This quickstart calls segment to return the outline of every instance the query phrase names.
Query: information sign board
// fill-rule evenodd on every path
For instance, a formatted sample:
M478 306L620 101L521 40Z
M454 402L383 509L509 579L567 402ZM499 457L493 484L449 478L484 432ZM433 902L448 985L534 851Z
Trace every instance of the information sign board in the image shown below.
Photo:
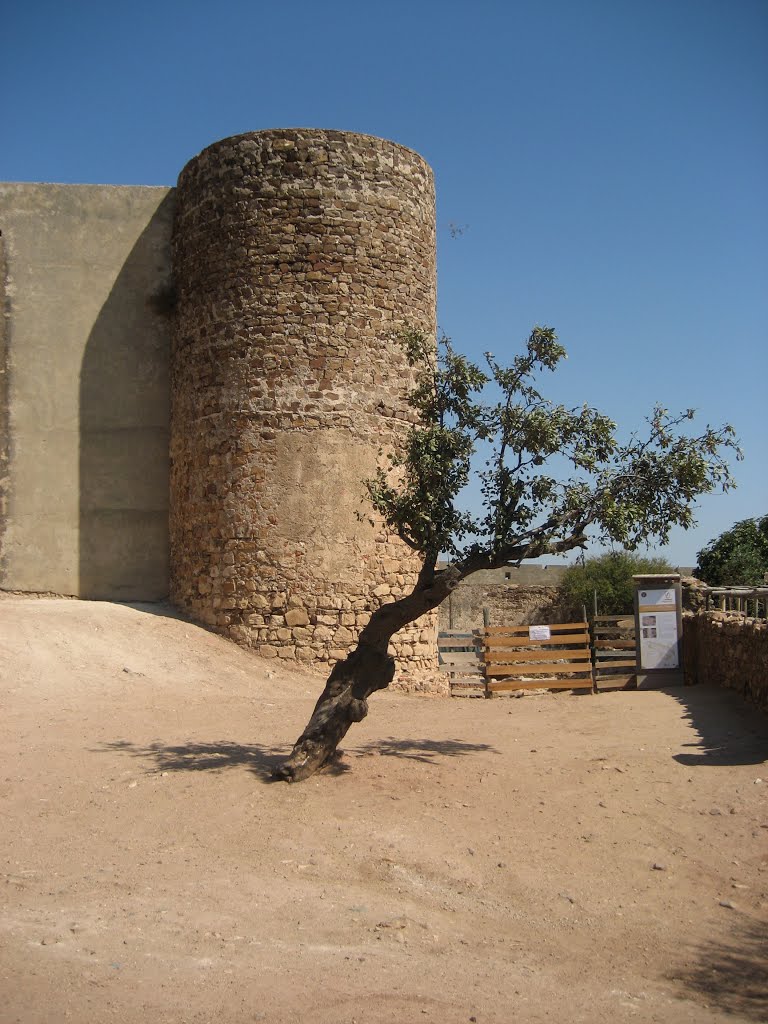
M652 589L638 591L640 667L646 669L674 669L679 667L679 643L676 593L674 588Z
M634 576L635 594L635 628L637 648L637 683L639 687L679 684L683 682L682 643L682 593L679 573Z

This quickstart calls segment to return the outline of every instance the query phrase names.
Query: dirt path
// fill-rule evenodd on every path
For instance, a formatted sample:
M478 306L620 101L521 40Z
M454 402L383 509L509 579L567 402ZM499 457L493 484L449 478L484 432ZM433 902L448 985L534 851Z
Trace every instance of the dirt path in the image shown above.
M487 701L379 695L368 719L350 734L341 771L295 787L268 782L269 770L303 727L321 680L257 658L159 608L8 598L0 601L1 800L0 1023L199 1024L315 1024L573 1022L747 1022L768 1020L766 929L768 906L768 722L725 694L696 688L673 693L562 694Z

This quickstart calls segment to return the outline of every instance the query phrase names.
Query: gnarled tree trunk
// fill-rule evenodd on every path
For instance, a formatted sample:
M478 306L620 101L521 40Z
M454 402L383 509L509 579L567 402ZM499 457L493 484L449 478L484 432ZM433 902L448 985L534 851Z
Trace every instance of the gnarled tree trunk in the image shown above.
M373 613L369 622L361 632L356 648L343 660L335 665L306 727L287 759L274 772L274 777L290 782L303 781L333 760L338 746L352 724L361 721L368 713L368 697L373 693L388 687L395 675L395 659L388 652L389 641L398 630L438 606L459 582L459 573L449 569L435 573L432 566L426 566L411 594L402 599L383 606Z
M465 578L482 569L491 569L506 565L519 565L524 558L558 553L587 543L582 531L587 523L576 523L572 537L559 541L544 540L504 546L490 553L477 546L458 563L436 571L437 553L427 556L413 591L405 597L377 609L359 636L357 647L343 660L336 664L316 705L308 724L287 759L274 771L274 777L290 782L303 781L333 760L339 743L353 723L361 721L368 713L367 698L377 690L385 689L394 678L395 660L388 652L389 640L399 629L437 607ZM547 522L542 529L549 529L554 524Z

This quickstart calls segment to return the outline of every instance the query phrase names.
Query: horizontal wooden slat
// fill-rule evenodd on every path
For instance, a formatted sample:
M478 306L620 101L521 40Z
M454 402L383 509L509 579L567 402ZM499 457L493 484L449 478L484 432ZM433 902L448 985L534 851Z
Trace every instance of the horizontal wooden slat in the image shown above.
M441 661L447 663L466 663L468 662L477 663L479 660L475 652L465 651L467 652L441 652Z
M524 639L509 637L495 637L487 639L485 645L486 650L506 647L531 648L541 645L546 646L559 645L565 647L578 644L583 645L587 642L587 635L564 635L545 640L533 640L528 638Z
M620 660L603 663L596 663L595 670L602 672L613 671L620 668L636 668L636 663L635 658L631 660Z
M492 692L498 692L522 689L592 689L592 680L577 680L545 679L541 680L510 682L512 681L490 682L487 688Z
M485 662L490 663L504 662L508 663L551 662L590 661L591 655L588 647L573 651L542 650L526 651L519 651L512 649L486 652Z
M627 648L625 649L599 649L595 651L595 656L597 660L609 660L613 658L621 658L630 656L633 650L632 648Z
M634 620L633 615L629 614L624 614L622 615L599 615L595 617L595 623L606 622L617 622L622 621L633 622Z
M566 661L547 661L543 662L533 661L511 661L506 658L486 659L485 664L487 672L492 673L498 667L503 667L516 671L522 675L529 671L536 671L547 670L552 673L574 670L586 671L591 665L591 660L588 656L581 659L570 659Z
M636 684L636 678L635 674L631 674L623 676L619 675L612 677L608 677L602 680L597 681L596 689L600 692L605 692L609 690L621 690L633 688Z
M486 627L483 631L483 635L487 636L508 635L520 636L521 635L528 635L529 627L527 626L520 626L518 627Z
M611 636L626 637L630 633L634 636L634 629L630 629L618 627L596 626L593 629L593 635L596 637L613 637Z
M501 665L486 666L486 674L493 677L514 675L522 677L531 675L548 674L568 675L577 674L583 675L587 672L591 672L591 666L577 665L572 666L564 665L555 667L551 665L526 665L525 667L501 664Z
M596 649L607 649L611 648L616 649L634 649L636 645L636 640L597 640L594 645Z
M526 625L522 626L496 627L486 627L482 632L487 636L493 636L506 634L519 636L528 634L532 625ZM561 623L549 625L548 628L552 631L557 631L579 629L588 630L588 623L582 622L574 622L572 623Z

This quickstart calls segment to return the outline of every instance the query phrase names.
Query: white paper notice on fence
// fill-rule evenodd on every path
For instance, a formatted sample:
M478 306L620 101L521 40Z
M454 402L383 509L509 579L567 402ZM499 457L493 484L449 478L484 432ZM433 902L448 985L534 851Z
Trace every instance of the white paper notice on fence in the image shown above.
M529 639L534 640L547 640L551 639L551 633L549 625L531 625L529 628Z
M640 662L642 669L673 669L678 667L678 628L676 608L676 597L674 589L640 591L638 595L639 607L639 628Z

